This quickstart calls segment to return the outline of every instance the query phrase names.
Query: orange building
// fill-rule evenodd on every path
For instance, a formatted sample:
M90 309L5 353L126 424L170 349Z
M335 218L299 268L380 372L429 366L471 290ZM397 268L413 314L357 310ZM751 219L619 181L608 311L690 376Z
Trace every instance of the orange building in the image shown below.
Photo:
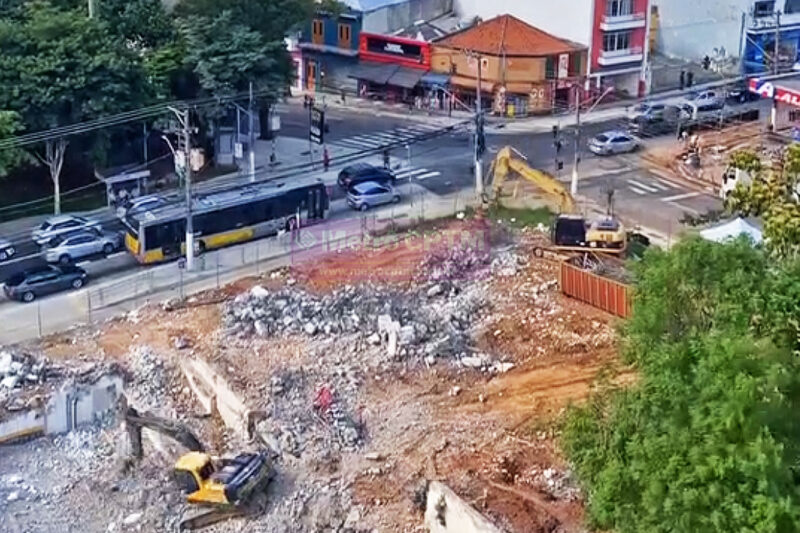
M481 91L485 106L497 114L517 116L566 110L573 104L576 92L575 87L584 83L587 70L587 47L552 35L507 14L502 15L434 41L431 56L431 71L451 76L449 82L453 94L468 106L474 106L478 82L478 65L480 61Z

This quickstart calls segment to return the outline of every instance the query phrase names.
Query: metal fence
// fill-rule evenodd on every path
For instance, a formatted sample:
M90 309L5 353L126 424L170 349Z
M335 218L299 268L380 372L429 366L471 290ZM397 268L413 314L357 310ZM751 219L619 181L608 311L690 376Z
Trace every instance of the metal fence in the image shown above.
M288 233L206 253L197 257L192 271L182 270L178 262L139 267L130 274L110 282L105 282L101 279L79 291L64 293L38 300L31 304L9 302L0 314L0 343L19 342L67 330L74 326L95 323L131 312L148 303L159 302L175 299L183 300L203 291L222 287L236 280L250 276L256 276L275 269L313 259L314 252L325 253L320 242L305 247L300 241L304 235L302 227L298 233ZM323 244L329 246L339 243L343 239L363 238L374 233L411 226L421 221L453 216L471 204L475 199L472 193L455 194L445 197L432 197L416 184L410 184L406 195L407 203L364 213L355 218L325 220L323 224L307 228L328 229L335 238ZM347 231L341 236L340 225L346 225Z
M559 276L559 285L564 294L622 318L628 318L631 313L630 287L624 284L578 268L562 261Z

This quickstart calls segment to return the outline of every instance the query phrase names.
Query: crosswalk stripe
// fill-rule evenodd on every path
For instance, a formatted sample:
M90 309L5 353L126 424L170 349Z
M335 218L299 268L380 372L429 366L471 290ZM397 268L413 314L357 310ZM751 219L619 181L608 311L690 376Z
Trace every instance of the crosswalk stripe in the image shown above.
M669 187L657 182L650 182L652 186L662 191L666 191L670 190Z
M413 169L405 169L401 170L396 173L396 177L399 178L411 177L416 175L428 172L428 169L424 168L415 168Z
M415 137L427 134L431 132L431 130L424 130L412 128L405 127L401 127L394 130L400 132L404 132L410 136Z
M388 143L402 142L408 139L408 137L400 135L388 133L380 133L375 136L382 139L383 139Z
M414 179L419 180L423 180L428 178L435 177L441 175L441 172L437 171L432 171L425 174L419 175L414 177Z
M696 210L691 208L677 203L673 201L670 201L669 204L675 207L690 213L691 214L695 215L699 215L699 211Z
M666 179L662 178L658 177L660 178L655 178L656 180L669 187L680 189L682 188L682 186L676 183Z
M640 189L643 189L654 193L659 191L656 188L649 185L644 184L632 179L627 179L628 183L632 186L634 186Z
M647 193L647 192L637 188L633 186L629 186L630 190L637 194L642 195L646 195Z
M379 146L385 143L372 137L362 136L357 136L353 137L346 138L348 140L364 144L378 146Z
M676 195L668 197L662 198L662 201L667 203L676 201L695 197L700 195L702 193L694 191L696 192L690 192Z
M339 146L350 149L356 149L373 148L367 145L346 139L342 139L331 143L332 146Z

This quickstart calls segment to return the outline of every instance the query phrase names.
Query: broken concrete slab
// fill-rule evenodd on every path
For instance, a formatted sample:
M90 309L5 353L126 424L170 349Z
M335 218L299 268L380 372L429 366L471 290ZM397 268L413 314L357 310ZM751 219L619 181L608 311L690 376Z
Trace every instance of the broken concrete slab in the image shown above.
M206 361L200 357L193 359L187 359L182 362L181 368L189 383L191 389L203 407L209 415L215 412L219 414L225 426L244 437L248 437L248 422L250 418L250 410L242 399L232 389L225 378Z
M425 515L425 525L431 533L502 533L501 529L496 526L458 496L447 486L437 481L431 481L428 486Z

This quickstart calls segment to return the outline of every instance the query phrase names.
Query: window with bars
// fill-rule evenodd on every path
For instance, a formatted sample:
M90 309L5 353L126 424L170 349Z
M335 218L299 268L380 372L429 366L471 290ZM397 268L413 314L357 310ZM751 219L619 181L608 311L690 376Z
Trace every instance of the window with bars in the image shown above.
M630 15L633 11L633 0L607 0L606 9L606 16L612 17Z
M623 31L621 32L606 33L603 37L603 51L610 52L625 50L630 49L630 41L631 31Z
M323 21L319 19L312 20L312 41L315 43L321 43L323 40L323 34L324 30Z

